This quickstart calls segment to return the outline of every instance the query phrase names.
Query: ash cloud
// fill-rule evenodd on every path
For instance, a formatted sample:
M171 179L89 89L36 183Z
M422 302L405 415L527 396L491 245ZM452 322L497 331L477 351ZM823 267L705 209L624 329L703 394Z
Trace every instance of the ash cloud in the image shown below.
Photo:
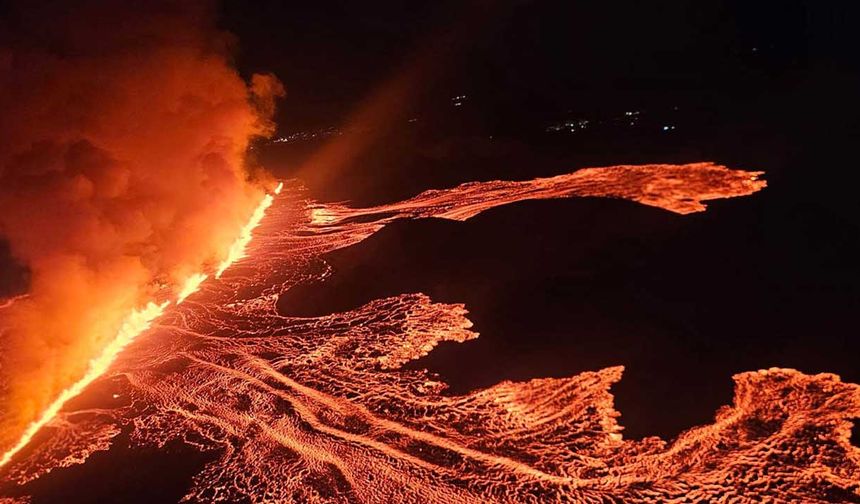
M174 289L189 276L220 261L270 182L265 174L248 163L245 153L252 138L269 134L274 101L284 90L274 76L256 75L246 83L230 64L232 37L216 29L211 5L197 2L141 2L138 7L125 2L89 1L70 6L61 2L23 2L8 9L6 26L0 22L0 236L8 242L12 255L30 270L29 294L0 312L2 355L0 402L0 449L4 449L55 396L84 373L89 360L111 339L129 311Z

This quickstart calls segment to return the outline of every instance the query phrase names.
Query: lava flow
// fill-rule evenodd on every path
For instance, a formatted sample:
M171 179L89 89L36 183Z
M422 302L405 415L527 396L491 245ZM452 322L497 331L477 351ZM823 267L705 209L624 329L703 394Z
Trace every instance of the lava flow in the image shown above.
M133 311L123 322L114 340L96 357L90 361L86 374L71 386L64 390L60 394L35 421L30 424L17 442L0 457L0 467L6 465L12 458L16 454L29 443L38 431L52 420L67 402L78 395L90 384L107 370L121 350L134 340L141 333L150 327L153 320L162 314L164 309L170 303L166 302L160 304L152 302L142 309Z
M29 443L39 430L50 422L69 400L79 395L89 385L107 371L121 351L151 326L152 322L159 317L170 303L169 301L158 303L151 301L145 307L131 312L122 323L115 337L97 356L90 360L85 374L77 381L62 391L34 421L27 426L24 432L15 444L0 456L0 467L5 465L22 449ZM272 195L267 194L257 207L239 237L231 248L227 257L219 265L218 276L238 259L242 258L253 231L259 224L272 201ZM177 295L176 304L180 303L187 297L198 290L201 284L208 276L203 273L198 273L191 276ZM283 184L278 184L274 194L280 193Z
M402 365L431 351L441 341L465 342L477 337L463 305L438 303L417 292L372 301L352 310L319 317L289 317L277 312L278 297L297 284L318 281L334 273L324 263L324 254L362 241L397 219L442 218L462 221L496 206L528 199L591 196L623 198L682 214L704 210L703 200L749 195L765 187L758 174L707 164L600 167L533 181L468 183L451 189L427 191L403 202L363 209L310 201L298 183L290 183L266 204L268 211L233 267L181 303L167 307L154 326L125 349L79 401L70 401L4 469L0 494L22 500L66 467L84 463L96 451L110 458L119 433L128 433L131 445L162 447L171 442L212 454L190 483L184 502L713 502L824 502L860 500L860 450L850 444L851 418L860 416L860 388L829 374L809 376L787 368L736 374L734 403L718 410L714 423L690 429L669 443L658 438L624 441L609 388L621 378L623 368L618 366L568 377L503 383L461 396L444 395L445 383L427 371L402 369Z

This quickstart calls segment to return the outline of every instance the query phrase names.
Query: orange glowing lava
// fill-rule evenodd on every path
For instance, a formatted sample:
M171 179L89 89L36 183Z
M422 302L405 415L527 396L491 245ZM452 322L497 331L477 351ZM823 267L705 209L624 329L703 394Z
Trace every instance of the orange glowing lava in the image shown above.
M22 449L27 446L38 431L53 420L68 401L77 396L88 386L108 370L122 350L149 328L154 320L161 316L170 302L166 301L160 303L150 302L144 307L131 312L122 323L115 337L97 356L90 360L85 374L76 382L62 391L59 395L42 413L38 418L29 425L16 443L0 456L0 467L5 466ZM272 195L267 194L255 210L250 220L242 229L242 233L230 249L228 257L219 268L218 275L236 261L243 257L245 248L251 239L253 231L259 224L272 201ZM188 278L177 295L176 304L180 304L190 295L197 291L208 275L204 273L197 273ZM280 192L284 184L280 183L275 190L276 195Z
M30 424L17 443L4 453L0 459L0 467L6 465L16 453L26 446L40 429L51 421L68 401L78 395L89 385L104 373L114 361L119 353L141 333L150 327L152 321L162 314L169 302L158 304L151 302L139 310L134 310L123 322L114 340L97 356L90 361L85 375L70 387L62 391L60 395L52 402L39 418Z
M187 297L197 291L202 283L208 278L208 275L204 273L196 273L188 278L179 292L177 296L176 304L181 304Z
M251 240L253 231L260 223L264 216L266 211L271 205L273 201L273 195L267 194L256 208L253 213L250 219L241 231L239 238L232 244L225 259L219 265L214 276L219 279L224 271L235 262L245 257L246 249ZM284 186L282 182L274 189L274 195L279 194Z
M464 305L439 303L417 292L372 301L349 311L317 317L289 317L277 312L277 297L295 285L330 276L322 255L362 241L397 219L440 218L464 220L496 206L529 199L583 196L620 197L681 214L705 210L701 201L752 194L765 186L758 174L702 163L690 165L623 166L584 170L556 177L520 182L491 181L426 192L402 202L365 209L311 202L298 185L290 185L283 196L264 200L267 216L259 218L253 246L245 252L246 241L231 257L246 257L242 275L227 275L185 303L165 312L151 336L135 341L102 376L99 384L130 400L116 405L103 398L95 416L81 411L59 411L51 429L3 470L8 484L0 487L0 494L26 495L30 482L63 467L84 463L93 452L108 450L123 426L130 428L132 445L161 447L174 440L215 455L191 482L184 502L519 502L827 502L860 500L860 449L850 444L851 419L860 415L860 388L829 374L809 375L777 368L735 375L735 401L719 410L712 424L692 428L673 440L624 440L609 387L621 379L623 367L617 366L567 377L504 383L459 396L443 394L446 384L426 370L404 369L402 365L429 352L441 341L465 342L477 337Z

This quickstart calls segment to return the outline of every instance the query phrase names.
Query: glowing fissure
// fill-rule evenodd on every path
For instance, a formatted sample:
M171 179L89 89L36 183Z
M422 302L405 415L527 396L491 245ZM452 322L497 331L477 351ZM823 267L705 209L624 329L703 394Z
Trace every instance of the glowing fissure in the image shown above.
M176 304L180 304L190 295L197 291L202 283L208 278L208 275L204 273L196 273L188 278L179 292L177 296Z
M441 378L421 369L403 369L402 365L431 351L440 341L465 342L477 337L464 305L435 302L422 293L406 293L370 302L350 310L317 317L289 317L278 312L277 297L292 287L334 274L323 260L323 254L359 243L398 219L438 218L464 220L496 206L529 199L586 196L623 198L682 214L704 210L703 200L749 195L765 187L757 174L700 162L692 165L622 166L584 170L555 177L517 182L491 181L426 192L401 202L366 209L312 202L296 183L273 201L254 238L242 275L228 275L188 302L165 313L151 337L137 339L99 381L129 399L122 404L100 401L99 416L60 411L61 420L34 447L4 470L9 483L0 492L26 496L29 482L58 468L83 463L89 454L109 449L120 428L130 428L132 445L161 447L174 440L217 455L193 479L183 502L477 502L833 502L858 501L860 450L850 444L851 419L860 415L860 388L829 374L807 375L786 368L735 374L735 401L719 410L712 424L692 428L670 443L655 437L625 441L609 387L621 379L623 367L616 366L568 377L502 383L460 396L445 395Z
M142 332L149 328L153 320L162 314L169 302L166 301L160 304L150 302L144 308L133 311L123 322L114 339L103 349L101 353L90 361L85 375L71 386L63 391L59 395L40 416L37 420L30 424L17 443L10 449L4 453L0 459L0 466L7 464L17 452L24 448L38 431L52 420L67 402L78 395L90 384L105 372L115 360L117 355Z
M133 310L123 321L114 339L94 358L88 363L87 370L83 377L60 393L56 399L52 401L36 420L29 424L17 442L0 457L0 467L5 466L21 450L28 445L39 430L53 420L67 402L81 393L94 381L107 371L122 351L143 332L150 328L153 321L163 314L170 301L158 303L150 301L145 307ZM244 256L244 251L251 239L254 228L258 226L274 197L267 193L255 210L247 224L243 227L240 235L231 247L228 257L219 265L218 276L231 265ZM180 304L190 295L197 291L208 275L204 273L197 273L189 277L177 294L176 304ZM273 193L280 194L283 184L280 182Z
M246 249L252 238L252 231L259 225L263 218L267 209L270 207L274 199L273 195L267 194L256 208L250 219L241 231L239 238L233 243L228 252L227 256L220 264L215 274L215 278L220 278L224 271L232 264L238 260L244 258L246 254ZM281 181L274 191L274 195L279 194L284 186Z

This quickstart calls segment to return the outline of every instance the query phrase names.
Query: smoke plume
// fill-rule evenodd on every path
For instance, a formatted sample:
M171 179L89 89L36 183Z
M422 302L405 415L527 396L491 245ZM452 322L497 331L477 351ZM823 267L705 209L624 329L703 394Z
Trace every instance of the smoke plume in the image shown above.
M27 2L7 13L8 26L0 25L0 230L15 258L30 269L29 293L0 311L2 318L2 389L0 393L0 451L63 390L85 373L88 362L115 334L128 313L152 300L165 299L194 273L212 268L223 256L262 196L266 177L245 160L250 140L270 132L273 101L284 90L273 76L256 75L247 84L230 65L230 36L216 29L211 9L196 2L138 2L146 7L133 7L131 2L87 1L71 6L55 2Z

